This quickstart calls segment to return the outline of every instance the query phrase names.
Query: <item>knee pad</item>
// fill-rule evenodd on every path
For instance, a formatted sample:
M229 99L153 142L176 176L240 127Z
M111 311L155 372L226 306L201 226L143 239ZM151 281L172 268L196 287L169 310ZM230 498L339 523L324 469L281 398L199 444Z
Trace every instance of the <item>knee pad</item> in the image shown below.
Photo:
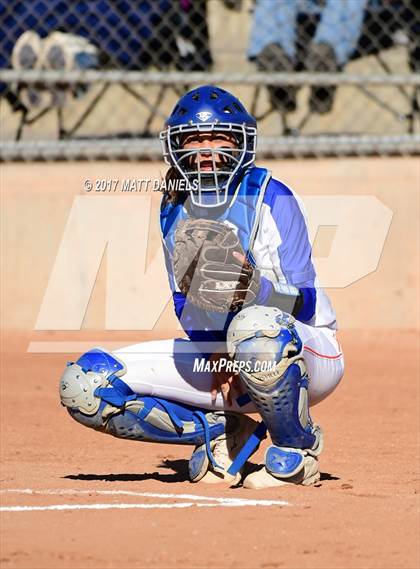
M88 416L92 416L96 414L101 404L101 398L98 390L113 386L112 383L118 381L118 378L126 373L125 364L115 356L99 348L94 348L80 357L76 362L68 362L67 366L60 380L59 391L62 405L72 410L78 411Z
M240 375L250 397L256 406L266 425L274 444L278 447L301 449L315 449L320 447L322 440L320 429L312 423L309 413L308 398L308 378L302 354L302 342L294 326L295 318L274 307L251 306L241 311L232 321L228 329L227 340L229 354L236 360Z

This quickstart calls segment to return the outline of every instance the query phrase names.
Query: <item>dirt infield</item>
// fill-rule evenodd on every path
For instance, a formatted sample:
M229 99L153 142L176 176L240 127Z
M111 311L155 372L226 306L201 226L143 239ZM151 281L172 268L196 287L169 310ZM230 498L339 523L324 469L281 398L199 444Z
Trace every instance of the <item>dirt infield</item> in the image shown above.
M119 345L145 339L176 336L176 322L168 304L153 330L146 332L104 330L106 262L101 264L82 330L35 331L40 308L74 197L84 194L81 185L86 178L139 175L138 168L157 174L161 165L91 164L5 165L2 177L3 223L1 425L1 568L207 568L417 568L419 564L418 438L419 368L418 303L419 232L418 209L419 168L415 159L357 160L272 163L272 168L306 197L313 194L373 194L393 211L393 219L377 270L345 289L330 290L341 324L340 339L346 358L346 376L336 392L311 412L326 432L326 448L321 458L322 480L316 486L257 491L191 484L185 479L189 448L120 441L83 428L71 420L58 403L57 383L65 362L78 356L74 342ZM160 245L155 222L149 228L148 262ZM253 459L256 463L264 455L261 448ZM152 198L152 212L156 212L157 200ZM156 287L155 295L164 295L164 290Z

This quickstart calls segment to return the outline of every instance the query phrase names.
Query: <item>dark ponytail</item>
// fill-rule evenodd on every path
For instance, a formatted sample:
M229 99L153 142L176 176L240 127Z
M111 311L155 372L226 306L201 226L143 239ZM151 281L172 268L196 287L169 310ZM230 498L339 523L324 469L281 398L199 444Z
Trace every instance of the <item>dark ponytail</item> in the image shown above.
M177 186L177 185L173 183L176 180L182 180L182 177L177 169L172 165L167 171L164 180L166 189L164 190L162 198L162 207L164 207L168 204L176 205L185 201L187 196L187 192L183 192L173 188Z

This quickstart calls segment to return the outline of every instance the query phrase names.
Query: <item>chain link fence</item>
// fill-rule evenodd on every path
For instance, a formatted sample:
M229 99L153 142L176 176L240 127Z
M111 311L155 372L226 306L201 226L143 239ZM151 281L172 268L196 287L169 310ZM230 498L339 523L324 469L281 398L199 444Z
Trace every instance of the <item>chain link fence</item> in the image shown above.
M420 11L415 0L117 0L66 1L59 0L0 0L0 106L2 129L1 156L3 160L30 159L132 159L161 157L157 134L176 101L187 89L206 83L219 84L234 92L258 119L260 137L258 151L260 156L310 156L370 154L418 154L420 147Z

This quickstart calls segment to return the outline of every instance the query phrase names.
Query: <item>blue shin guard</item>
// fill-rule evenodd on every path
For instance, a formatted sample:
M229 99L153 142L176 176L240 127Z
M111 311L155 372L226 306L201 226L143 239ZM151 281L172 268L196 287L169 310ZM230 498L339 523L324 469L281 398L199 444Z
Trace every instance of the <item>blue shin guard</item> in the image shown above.
M266 452L266 470L275 477L284 478L293 477L303 469L306 455L315 457L321 452L323 444L322 431L317 425L313 424L309 414L308 399L308 378L302 354L302 343L294 325L294 319L276 308L253 306L242 311L233 319L228 332L228 341L229 353L235 358L240 370L240 375L249 396L257 408L270 434L273 444Z
M126 371L124 364L115 356L96 347L82 356L74 363L70 362L64 372L60 382L60 395L62 404L67 407L70 414L75 420L84 425L117 437L140 441L202 446L205 457L198 452L190 462L190 477L194 480L206 459L216 468L220 467L213 458L210 447L210 441L224 434L235 431L241 419L236 413L214 412L154 397L137 395L120 378Z

